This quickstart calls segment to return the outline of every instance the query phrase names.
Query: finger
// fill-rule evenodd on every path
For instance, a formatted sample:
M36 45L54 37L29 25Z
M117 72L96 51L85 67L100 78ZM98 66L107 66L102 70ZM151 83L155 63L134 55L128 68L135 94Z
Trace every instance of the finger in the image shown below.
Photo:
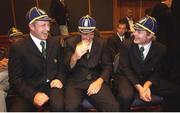
M87 91L88 96L89 95L92 94L92 86L91 84Z

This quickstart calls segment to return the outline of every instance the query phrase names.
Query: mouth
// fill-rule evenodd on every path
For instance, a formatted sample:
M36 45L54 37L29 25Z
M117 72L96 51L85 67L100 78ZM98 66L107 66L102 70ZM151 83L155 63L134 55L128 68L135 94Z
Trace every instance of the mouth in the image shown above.
M50 34L48 32L44 32L42 33L44 36L48 36Z

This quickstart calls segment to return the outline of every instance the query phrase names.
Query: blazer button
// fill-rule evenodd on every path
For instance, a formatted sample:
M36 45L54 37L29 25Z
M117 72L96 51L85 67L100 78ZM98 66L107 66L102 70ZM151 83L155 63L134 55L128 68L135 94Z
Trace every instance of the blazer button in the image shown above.
M150 69L153 71L154 71L154 68Z
M54 59L54 63L57 63L58 62L57 59Z
M91 80L92 79L92 75L90 74L89 73L86 77L87 80Z
M47 84L49 82L51 81L48 79L46 79Z

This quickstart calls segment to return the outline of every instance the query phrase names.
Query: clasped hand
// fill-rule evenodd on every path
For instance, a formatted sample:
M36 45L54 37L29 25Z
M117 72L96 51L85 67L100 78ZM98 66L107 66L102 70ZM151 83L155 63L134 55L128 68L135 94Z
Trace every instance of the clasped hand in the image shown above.
M77 44L75 52L76 58L79 59L89 50L89 42L84 42L86 41L82 42L81 42Z

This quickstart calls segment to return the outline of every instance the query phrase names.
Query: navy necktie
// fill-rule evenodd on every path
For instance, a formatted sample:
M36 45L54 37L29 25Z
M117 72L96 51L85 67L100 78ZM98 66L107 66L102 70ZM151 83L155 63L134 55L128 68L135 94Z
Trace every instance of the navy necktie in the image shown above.
M86 58L89 59L90 58L90 54L89 49L86 54Z
M144 56L143 51L144 53L144 47L143 46L141 47L140 48L141 60L144 61Z
M43 41L41 41L40 44L42 47L42 51L41 51L44 58L46 58L46 51L45 42Z

